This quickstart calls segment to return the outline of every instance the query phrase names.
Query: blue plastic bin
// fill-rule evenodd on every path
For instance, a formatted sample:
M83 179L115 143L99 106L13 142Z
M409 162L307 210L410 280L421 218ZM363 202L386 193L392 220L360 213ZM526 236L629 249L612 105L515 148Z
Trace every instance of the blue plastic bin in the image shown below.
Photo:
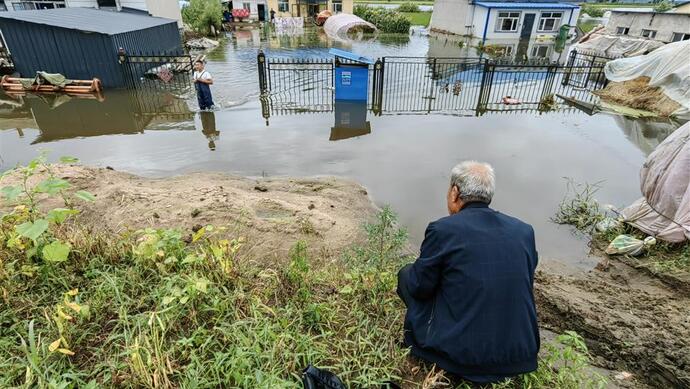
M368 91L368 66L375 63L372 59L354 54L346 51L336 49L332 49L328 52L336 57L335 68L335 100L356 101L367 101Z

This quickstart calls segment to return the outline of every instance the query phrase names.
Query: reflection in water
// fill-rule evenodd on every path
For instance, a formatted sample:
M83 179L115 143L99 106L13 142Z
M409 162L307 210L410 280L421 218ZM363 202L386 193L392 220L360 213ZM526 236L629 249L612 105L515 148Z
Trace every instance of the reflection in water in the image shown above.
M621 116L615 116L615 121L629 140L639 148L645 155L649 155L656 147L676 129L681 125L672 121L657 120L651 119L634 119Z
M199 114L202 127L202 132L208 140L208 146L210 150L215 151L216 147L215 141L219 138L220 132L216 130L216 120L214 112L200 112Z
M193 115L185 101L167 92L158 92L149 90L125 91L109 91L102 101L71 97L64 95L28 95L18 98L14 106L0 111L0 118L4 128L13 128L12 124L26 128L37 128L40 132L32 143L40 143L72 138L108 135L141 133L148 127L162 122L169 123L192 120Z
M331 130L330 141L336 141L369 134L371 131L371 126L369 121L367 121L367 106L366 102L336 101L334 114L335 118L335 122Z

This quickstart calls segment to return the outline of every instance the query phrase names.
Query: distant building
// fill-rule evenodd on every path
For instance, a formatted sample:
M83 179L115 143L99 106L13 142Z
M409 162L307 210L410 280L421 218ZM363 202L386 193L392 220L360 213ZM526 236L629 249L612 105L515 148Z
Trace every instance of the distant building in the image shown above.
M61 73L69 79L86 79L99 78L104 87L123 87L131 75L127 75L119 61L118 54L120 47L128 54L136 54L141 52L156 53L182 53L179 31L175 20L155 17L134 13L109 11L75 7L71 8L20 11L14 12L0 12L0 36L7 45L14 62L15 69L23 77L34 77L37 71L45 71L51 73Z
M136 10L148 13L152 16L161 17L177 20L180 27L182 26L182 22L180 8L178 0L0 0L0 11L13 11L64 8L77 7L93 8L97 9Z
M553 36L557 35L561 26L566 25L575 25L578 19L580 7L574 4L555 2L506 2L459 0L436 0L430 25L431 29L436 31L479 38L483 41L497 39L530 39L539 36Z
M335 13L353 13L353 0L268 0L269 12L272 8L276 13L276 17L307 17L314 16L324 10L329 10Z
M613 10L605 29L607 34L649 39L655 40L666 43L690 39L690 13L670 12L664 13L660 13L649 11L633 11Z

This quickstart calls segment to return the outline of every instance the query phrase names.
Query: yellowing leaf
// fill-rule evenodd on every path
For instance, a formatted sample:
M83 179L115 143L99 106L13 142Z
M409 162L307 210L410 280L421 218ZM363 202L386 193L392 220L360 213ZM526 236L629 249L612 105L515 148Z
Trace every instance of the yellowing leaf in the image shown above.
M195 233L193 234L192 238L192 242L195 242L205 235L206 229L205 227L200 229Z
M60 339L57 339L49 345L49 351L51 352L55 352L58 348L60 345Z
M73 310L78 313L81 311L81 306L75 303L71 302L65 302L65 305Z
M78 288L74 288L76 289L72 289L65 293L71 296L76 296L78 293Z
M70 355L71 356L76 354L72 351L68 349L64 348L59 348L58 347L57 352L59 352L66 355Z
M165 296L162 301L163 305L167 305L174 301L175 299L175 297L169 296Z
M63 312L61 308L59 307L58 306L57 312L58 316L63 319L70 321L74 318L73 317Z

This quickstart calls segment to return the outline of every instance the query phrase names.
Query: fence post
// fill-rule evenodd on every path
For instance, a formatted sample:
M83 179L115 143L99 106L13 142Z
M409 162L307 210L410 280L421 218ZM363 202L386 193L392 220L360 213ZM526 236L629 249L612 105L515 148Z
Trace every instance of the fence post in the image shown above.
M591 75L591 72L597 57L596 55L592 55L592 59L589 66L586 79L585 80L584 88L586 88L588 87Z
M266 81L266 66L265 68L266 59L265 55L262 50L260 50L257 57L257 64L258 68L259 82L260 92L262 95L268 93L268 87Z
M569 58L567 64L568 69L566 70L562 81L562 85L564 86L568 86L569 84L572 68L574 64L577 53L575 49L570 52Z
M379 58L374 65L373 81L372 90L372 110L375 115L381 115L381 101L382 97L383 77L383 61Z
M495 66L487 60L485 60L483 68L482 78L476 111L476 116L481 116L486 110L488 100L491 90L492 83Z
M544 86L541 93L540 102L546 97L551 94L552 94L553 82L554 81L557 69L557 65L551 63L547 68L547 73L545 79Z

